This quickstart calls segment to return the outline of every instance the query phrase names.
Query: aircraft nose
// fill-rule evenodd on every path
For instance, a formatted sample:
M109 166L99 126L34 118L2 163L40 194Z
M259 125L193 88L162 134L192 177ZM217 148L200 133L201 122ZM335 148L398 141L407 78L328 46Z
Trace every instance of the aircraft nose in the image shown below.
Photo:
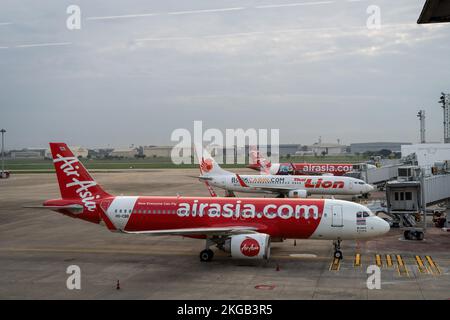
M366 189L368 194L369 193L375 190L374 186L370 185L371 184L366 184Z
M383 219L379 217L376 217L376 224L375 228L378 234L381 235L385 234L390 231L390 226L388 222Z

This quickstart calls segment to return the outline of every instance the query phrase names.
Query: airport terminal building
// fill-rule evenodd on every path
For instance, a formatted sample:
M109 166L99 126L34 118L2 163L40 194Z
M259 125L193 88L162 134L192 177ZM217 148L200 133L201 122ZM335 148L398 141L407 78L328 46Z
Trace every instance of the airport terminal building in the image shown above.
M404 145L411 145L411 143L403 142L374 142L370 143L353 143L350 145L351 153L353 154L369 152L377 152L381 150L389 150L393 152L401 152L401 146Z

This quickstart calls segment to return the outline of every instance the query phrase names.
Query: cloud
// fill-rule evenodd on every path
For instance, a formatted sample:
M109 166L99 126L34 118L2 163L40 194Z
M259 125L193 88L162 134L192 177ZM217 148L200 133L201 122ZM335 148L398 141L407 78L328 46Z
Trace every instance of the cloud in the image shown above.
M438 95L450 81L448 53L450 44L446 41L449 25L415 26L423 1L380 1L382 30L368 30L366 9L370 2L318 1L319 5L280 6L287 4L313 2L307 1L194 0L169 2L134 0L124 2L100 1L76 1L82 8L82 30L70 31L65 28L66 7L74 1L17 1L5 0L0 15L0 100L3 124L9 130L9 146L27 146L44 145L50 139L67 140L73 144L92 145L167 144L172 130L181 127L190 128L193 120L206 120L205 127L244 127L279 128L282 142L312 143L320 135L331 141L338 137L345 142L379 140L417 141L416 109L426 107L429 140L439 140L441 136L441 110L434 104Z

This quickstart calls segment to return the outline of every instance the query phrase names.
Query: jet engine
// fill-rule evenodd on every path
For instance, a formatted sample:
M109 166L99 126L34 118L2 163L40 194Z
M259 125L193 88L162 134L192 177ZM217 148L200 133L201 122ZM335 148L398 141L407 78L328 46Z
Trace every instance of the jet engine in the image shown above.
M308 191L303 189L299 189L297 190L293 190L289 191L288 196L288 198L306 198L308 195Z
M247 259L269 259L270 255L270 237L268 234L260 233L253 234L245 234L232 236L226 240L223 249L227 252L231 253L232 258Z

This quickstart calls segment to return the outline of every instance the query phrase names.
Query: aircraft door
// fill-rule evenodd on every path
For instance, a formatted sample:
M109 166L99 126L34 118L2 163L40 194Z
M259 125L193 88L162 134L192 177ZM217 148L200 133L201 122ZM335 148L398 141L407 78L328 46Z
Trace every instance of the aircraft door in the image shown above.
M340 205L336 205L332 206L332 227L343 227L343 207Z

